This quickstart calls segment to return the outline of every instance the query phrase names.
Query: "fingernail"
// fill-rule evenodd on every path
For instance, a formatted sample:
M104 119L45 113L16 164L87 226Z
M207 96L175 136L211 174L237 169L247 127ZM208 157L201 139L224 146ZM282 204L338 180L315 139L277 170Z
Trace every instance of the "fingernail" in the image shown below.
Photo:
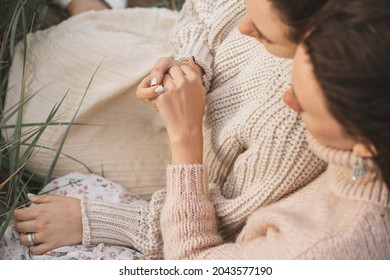
M156 93L160 94L164 92L164 87L161 85L155 89L155 93Z
M157 77L154 77L151 82L151 86L157 85L158 81Z
M37 196L35 194L31 193L27 193L28 198L29 197L32 197Z

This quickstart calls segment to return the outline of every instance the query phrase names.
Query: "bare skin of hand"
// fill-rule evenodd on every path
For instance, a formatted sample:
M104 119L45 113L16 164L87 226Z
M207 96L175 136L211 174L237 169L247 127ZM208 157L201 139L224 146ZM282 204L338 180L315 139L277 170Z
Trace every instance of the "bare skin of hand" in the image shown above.
M175 65L169 68L168 73L164 75L163 81L164 87L164 92L155 98L155 102L163 120L171 143L172 153L172 163L203 163L203 146L202 123L205 110L206 95L206 91L202 83L201 70L191 58L187 65L177 66Z
M75 198L51 195L41 195L28 198L37 205L26 208L18 209L14 211L14 218L16 221L16 229L20 234L20 240L23 245L29 246L30 251L33 254L39 255L60 247L71 245L81 244L82 240L82 224L80 200ZM35 232L36 241L40 244L33 246L29 245L26 233Z
M69 15L73 16L87 11L94 10L100 10L107 9L111 8L103 1L99 0L72 0L66 8L69 14Z

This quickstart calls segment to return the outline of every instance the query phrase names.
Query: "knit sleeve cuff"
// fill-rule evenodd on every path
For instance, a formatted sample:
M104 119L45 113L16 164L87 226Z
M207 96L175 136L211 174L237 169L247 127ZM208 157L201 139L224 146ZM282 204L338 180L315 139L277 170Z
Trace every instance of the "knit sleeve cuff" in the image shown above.
M85 194L84 194L81 199L81 211L82 217L83 235L82 244L86 247L90 247L91 245L91 234L88 217L87 212L87 198Z
M194 196L208 195L207 175L207 171L205 165L199 164L177 164L175 165L168 165L167 170L167 196L172 197L182 198L188 196Z
M175 59L180 60L187 60L193 56L197 64L202 68L204 72L203 79L203 83L207 91L208 91L210 87L210 83L213 75L212 68L213 61L213 57L208 47L202 43L202 39L200 39L195 42L188 44L175 55Z
M134 248L142 252L144 248L145 241L148 239L147 234L149 204L145 201L141 200L127 204L108 203L100 201L89 201L84 197L81 202L82 210L83 236L83 245L87 247L101 243L104 243L114 245L120 245Z

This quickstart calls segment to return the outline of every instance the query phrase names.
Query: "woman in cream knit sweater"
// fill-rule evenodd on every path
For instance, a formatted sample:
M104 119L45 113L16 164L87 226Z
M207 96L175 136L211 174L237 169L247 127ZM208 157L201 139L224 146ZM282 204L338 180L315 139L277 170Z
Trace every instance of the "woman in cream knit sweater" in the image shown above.
M207 187L218 218L218 231L225 241L232 241L242 229L250 215L260 207L273 203L316 178L327 165L308 149L303 125L298 114L289 110L281 101L281 96L291 83L291 60L276 57L268 52L284 57L293 57L297 43L304 33L309 17L317 12L325 1L258 1L261 6L263 26L255 26L246 15L245 1L209 1L187 0L172 33L171 42L176 59L185 60L194 55L197 64L201 66L203 73L203 84L208 89L207 100L207 110L203 126L203 156L208 169ZM165 189L154 194L150 202L139 200L128 203L114 203L84 198L80 200L67 197L45 196L31 199L37 206L15 211L16 227L20 232L35 232L36 241L41 244L28 247L33 254L41 254L56 247L81 243L87 247L103 243L131 247L153 258L161 258L163 242L161 236L160 217L166 194ZM161 60L146 82L151 82L155 76L160 84L162 75L157 69L168 60ZM139 97L148 98L159 85L155 85L141 93ZM21 242L29 246L28 235L21 234ZM34 223L48 225L45 227L34 227ZM52 209L67 209L52 214ZM255 35L256 39L249 36L243 36L240 31L246 35ZM257 39L264 42L264 46L258 44ZM38 215L39 211L44 211L47 215ZM236 27L241 19L240 30ZM248 1L248 5L253 5L253 1Z
M188 66L174 67L164 77L164 93L155 99L155 103L163 118L172 144L172 163L167 170L167 195L161 219L165 258L172 259L390 259L390 144L389 140L390 122L390 74L386 69L390 62L387 52L390 47L390 3L385 0L337 0L324 10L316 25L298 48L293 63L293 81L291 89L286 92L283 99L289 107L300 114L308 131L308 142L314 153L329 164L328 169L315 180L292 194L269 206L261 206L250 215L244 227L233 243L225 242L218 228L218 207L213 201L208 188L208 166L202 163L201 153L190 149L201 145L201 121L204 92L197 88L196 72ZM249 10L259 4L248 5L251 21L260 28L257 10ZM194 132L188 140L188 125ZM186 101L182 103L177 101L182 99L185 92ZM198 116L197 120L188 116ZM186 114L181 114L184 107Z

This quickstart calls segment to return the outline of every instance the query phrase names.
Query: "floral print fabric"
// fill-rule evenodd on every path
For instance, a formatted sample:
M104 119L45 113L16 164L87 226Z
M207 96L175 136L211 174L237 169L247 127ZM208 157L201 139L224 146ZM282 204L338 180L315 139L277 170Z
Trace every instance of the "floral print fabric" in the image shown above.
M19 234L15 229L15 221L12 219L6 231L3 239L0 243L0 259L13 260L11 259L22 260L34 259L37 260L57 260L61 259L68 260L76 259L89 260L96 260L100 259L111 260L128 260L141 258L142 254L127 247L110 245L101 243L93 247L87 248L81 245L67 246L55 249L42 255L34 255L30 253L28 248L20 243ZM125 188L118 184L96 175L90 174L72 173L54 180L42 189L41 194L48 194L59 195L77 198L84 196L91 200L98 200L116 203L130 203L141 198L128 192Z

